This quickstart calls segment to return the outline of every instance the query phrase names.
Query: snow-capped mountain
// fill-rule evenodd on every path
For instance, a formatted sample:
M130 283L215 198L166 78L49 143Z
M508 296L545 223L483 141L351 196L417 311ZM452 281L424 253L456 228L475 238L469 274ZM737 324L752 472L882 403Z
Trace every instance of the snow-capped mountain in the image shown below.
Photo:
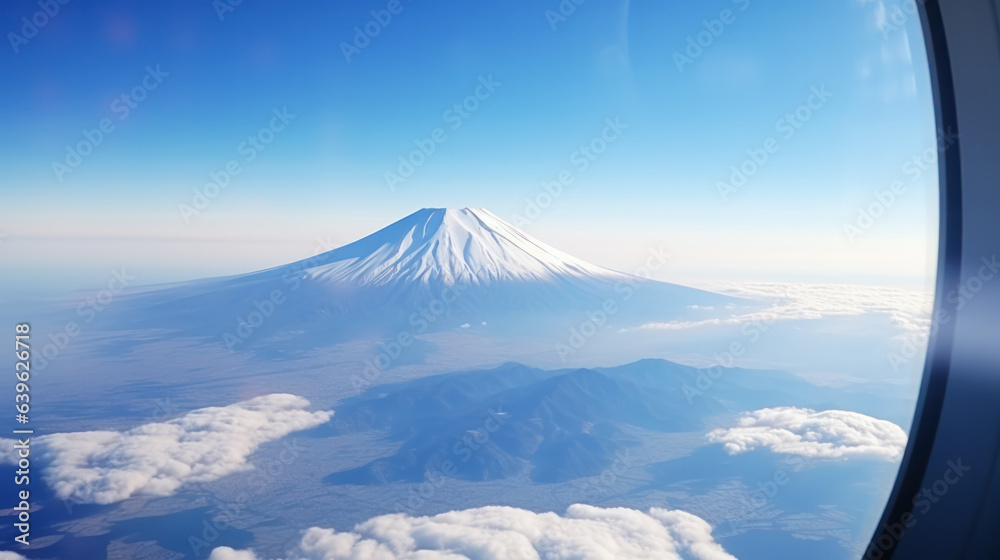
M560 251L526 234L485 209L427 209L418 211L362 239L330 252L317 259L328 263L307 268L309 278L327 282L346 282L360 286L389 286L401 284L426 283L453 284L463 282L480 285L489 285L506 281L535 283L562 282L622 281L624 275L586 262Z
M634 326L648 320L704 319L704 308L721 307L739 300L727 296L629 275L585 262L536 239L484 209L422 209L370 235L343 247L283 266L238 276L208 279L162 287L138 293L122 304L125 314L115 314L131 328L163 329L212 338L233 330L234 321L252 323L255 346L271 338L307 337L319 341L338 341L363 336L393 336L403 328L418 334L437 330L488 326L493 334L528 335L572 327L596 313L608 325Z

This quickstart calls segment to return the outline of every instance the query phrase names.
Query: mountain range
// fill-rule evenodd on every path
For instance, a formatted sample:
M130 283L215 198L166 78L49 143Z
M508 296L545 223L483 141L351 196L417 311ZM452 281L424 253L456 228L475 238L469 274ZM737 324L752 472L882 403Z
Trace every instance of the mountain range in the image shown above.
M429 472L446 472L445 461L452 463L450 476L471 481L499 480L526 474L536 483L562 482L602 473L623 451L640 446L643 431L670 433L702 431L724 415L771 406L783 406L793 402L826 407L854 397L814 386L785 372L726 368L710 389L696 393L691 391L707 371L663 360L647 359L616 367L543 370L512 362L489 370L457 372L375 387L338 407L331 422L310 432L311 437L327 437L369 431L377 432L400 445L394 453L353 469L329 474L324 481L329 484L372 485L422 481Z

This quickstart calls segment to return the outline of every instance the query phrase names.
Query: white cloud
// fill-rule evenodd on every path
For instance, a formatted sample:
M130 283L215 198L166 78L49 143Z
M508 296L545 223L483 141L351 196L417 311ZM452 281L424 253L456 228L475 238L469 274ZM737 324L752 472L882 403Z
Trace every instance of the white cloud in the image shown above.
M15 552L9 551L0 551L0 560L29 560L21 554ZM237 558L233 560L238 560Z
M833 410L818 412L809 409L790 407L760 409L754 412L741 414L738 427L712 430L707 436L711 442L724 444L725 450L732 455L742 453L760 447L769 447L773 452L815 458L836 459L854 457L869 457L892 461L900 459L908 439L903 429L891 422L870 417L856 412Z
M776 321L820 319L837 316L858 316L868 314L883 314L888 316L891 323L905 333L924 333L929 329L934 295L923 291L884 287L837 284L774 283L748 283L723 287L719 291L737 296L760 300L767 303L767 307L748 313L699 321L677 321L645 324L638 328L648 330L677 330L714 325L740 325L757 321L769 323Z
M209 560L258 560L258 558L252 551L246 550L235 550L229 547L218 547L213 550L209 557Z
M0 465L6 464L15 465L17 464L18 458L14 446L16 442L14 439L0 438ZM2 560L2 556L0 556L0 560Z
M167 422L146 424L124 432L104 431L54 434L37 439L48 465L42 473L59 498L86 503L107 504L123 500L135 494L169 496L184 484L211 481L232 473L251 468L246 460L261 444L281 438L290 433L319 425L331 419L332 411L311 412L304 410L310 403L304 398L288 394L271 394L228 406L203 408Z
M577 504L569 507L563 516L551 512L537 513L517 508L494 506L445 513L430 517L413 517L403 514L393 514L376 517L358 525L349 533L314 527L307 530L301 542L288 560L556 560L572 558L578 560L645 560L652 558L667 560L736 560L711 537L712 527L699 517L680 511L652 508L648 513L626 508L601 508ZM258 560L254 553L222 547L211 552L210 560Z

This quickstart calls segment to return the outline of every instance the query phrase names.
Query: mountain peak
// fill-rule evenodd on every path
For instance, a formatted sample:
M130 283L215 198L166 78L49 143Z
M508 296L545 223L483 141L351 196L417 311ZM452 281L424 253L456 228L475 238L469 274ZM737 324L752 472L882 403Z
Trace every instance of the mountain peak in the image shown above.
M449 285L458 283L485 284L508 280L526 282L549 281L558 278L621 278L621 274L582 261L537 240L484 208L423 208L364 238L320 256L319 260L325 263L307 270L313 278L334 281L348 281L361 285L392 285L400 282L443 283Z
M134 325L137 317L156 316L155 329L169 328L198 338L227 333L226 345L232 350L246 341L233 339L231 317L238 316L242 330L247 311L265 313L259 300L270 295L274 306L283 300L281 313L252 330L262 345L269 335L300 340L300 349L317 348L337 341L360 340L367 336L398 336L401 328L415 335L429 330L467 332L475 336L498 335L563 340L567 326L575 325L562 345L574 348L604 325L633 327L651 322L706 320L704 307L721 309L736 299L691 288L631 276L588 263L548 246L483 208L423 208L351 244L293 263L242 275L181 283L148 290L115 308ZM534 359L542 350L534 349L519 358Z

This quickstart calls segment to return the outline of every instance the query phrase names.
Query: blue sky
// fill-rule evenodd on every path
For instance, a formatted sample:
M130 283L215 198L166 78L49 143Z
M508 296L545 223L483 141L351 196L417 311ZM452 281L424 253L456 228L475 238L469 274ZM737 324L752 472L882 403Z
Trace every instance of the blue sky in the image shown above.
M523 229L579 257L629 272L651 247L666 246L676 257L663 278L686 283L760 279L925 285L936 247L936 171L915 174L905 163L936 142L920 23L911 16L896 30L885 27L893 2L851 0L770 4L753 0L584 2L560 19L558 1L399 2L386 25L372 23L372 12L391 7L388 1L347 3L244 1L219 16L216 2L201 2L68 2L27 40L10 39L41 9L36 2L4 2L0 19L7 41L0 56L3 134L0 143L4 206L0 213L0 263L25 272L6 281L17 290L99 285L113 267L130 266L146 283L252 270L285 262L353 240L422 207L482 206L511 221L526 214L527 200L546 201L542 185L567 170L573 181ZM906 188L862 236L848 241L843 228L898 179ZM771 137L779 148L737 191L723 201L718 185ZM201 212L185 220L181 209L234 159L241 170ZM443 134L410 177L390 189L385 176L439 128ZM57 173L52 167L103 123L114 127L70 172ZM775 125L809 100L816 87L832 93L789 138ZM578 150L602 135L615 138L583 170ZM294 116L260 137L272 140L259 150L242 143L272 124L275 110ZM379 32L346 58L343 49L365 25ZM700 32L705 46L678 69L677 57ZM121 101L138 87L142 101ZM608 119L625 130L606 133Z

